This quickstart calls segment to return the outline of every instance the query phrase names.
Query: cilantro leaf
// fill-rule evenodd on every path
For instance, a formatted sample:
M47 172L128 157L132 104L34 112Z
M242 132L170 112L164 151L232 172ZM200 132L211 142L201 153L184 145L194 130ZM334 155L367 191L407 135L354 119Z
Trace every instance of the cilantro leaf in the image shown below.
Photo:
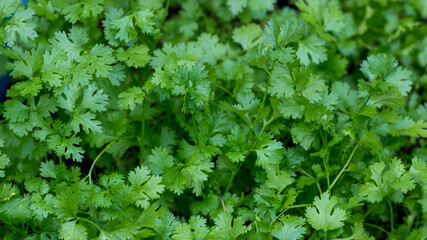
M258 25L254 24L249 24L233 30L233 40L241 45L244 50L248 50L256 45L258 40L262 33L262 30Z
M229 240L236 239L241 235L246 232L247 228L243 225L244 221L239 217L237 218L233 218L231 214L223 212L218 215L214 220L215 223L217 227L215 232L214 233L216 237L220 237L221 239L225 239Z
M323 46L327 43L322 39L313 34L308 38L303 40L299 42L298 47L296 54L301 63L306 66L310 65L311 63L318 64L327 60L327 56L325 47Z
M155 199L159 198L164 189L164 185L160 184L163 179L159 176L152 176L150 170L144 166L135 168L135 170L130 172L128 178L133 188L132 191L132 199L136 205L142 208L147 208L149 205L149 200Z
M131 47L126 50L122 49L124 48L120 48L116 51L117 53L117 59L126 63L129 67L133 67L138 68L143 67L150 62L151 58L149 54L149 49L146 45L142 44L140 45L136 45Z
M283 152L284 151L283 147L281 143L276 141L277 140L271 140L272 137L266 134L263 134L257 138L257 143L255 151L256 151L257 155L256 165L261 166L265 169L267 169L271 166L276 164L279 163L282 158Z
M145 93L141 88L137 87L133 87L124 92L120 93L119 98L119 103L121 108L123 109L127 109L134 110L136 106L136 104L142 104L145 98Z
M295 216L285 215L280 218L281 223L276 225L276 227L273 231L273 236L277 238L277 239L290 240L294 240L301 239L306 231L306 228L302 226L305 225L305 219L300 217Z
M338 202L337 198L333 196L330 199L328 193L322 193L321 197L315 197L314 202L315 207L308 207L306 210L305 215L308 221L313 228L317 230L322 230L326 232L330 230L338 229L344 225L344 221L347 219L347 215L346 211L336 207L335 206Z
M66 222L61 225L61 229L59 233L59 238L66 240L72 240L70 239L77 240L84 240L88 239L87 236L87 231L85 227L76 221L69 221L71 222Z
M17 40L17 36L19 35L19 39L24 42L29 42L27 41L34 40L38 35L35 30L36 24L31 20L35 14L34 10L30 8L26 8L22 5L16 8L12 17L6 22L6 26L0 30L0 34L3 44L6 44L11 47L14 46ZM8 16L2 16L5 17L10 17Z
M404 194L411 190L415 188L415 182L412 178L410 174L406 172L404 167L398 158L393 158L390 163L387 170L386 165L382 162L375 163L374 165L370 166L371 176L372 182L365 183L362 187L360 191L361 195L367 197L368 202L380 202L384 197L389 196L393 202L400 202ZM392 195L393 191L396 192Z

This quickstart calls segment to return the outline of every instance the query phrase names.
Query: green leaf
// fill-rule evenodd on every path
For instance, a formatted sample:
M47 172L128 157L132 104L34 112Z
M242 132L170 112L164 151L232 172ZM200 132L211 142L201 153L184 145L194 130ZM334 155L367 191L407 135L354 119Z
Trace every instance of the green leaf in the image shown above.
M270 83L271 85L269 89L269 93L273 96L277 97L278 98L286 98L288 99L294 96L295 92L294 85L294 81L290 74L290 72L285 67L281 66L278 64L276 64L271 74L271 78Z
M48 183L45 179L37 178L29 178L25 180L25 187L28 192L33 193L38 193L42 195L44 195L48 193L50 188Z
M3 114L4 117L12 122L23 122L28 119L29 113L29 107L25 105L21 102L17 100L9 100L5 102L5 111Z
M93 132L94 133L98 133L102 132L101 122L95 120L96 115L90 112L86 112L86 113L73 116L72 121L71 119L70 125L75 133L80 131L80 125L84 131L89 134L89 133Z
M288 100L284 100L280 102L279 103L277 107L278 108L280 113L286 118L293 117L291 118L297 119L301 118L303 115L305 107L303 104L300 104L296 102L292 99Z
M174 164L174 159L169 153L167 149L161 147L157 147L152 150L152 155L149 156L148 159L149 162L148 165L154 174L163 174L167 171L165 170L172 168Z
M273 0L248 0L248 5L251 10L255 12L263 12L270 11L274 9L274 5L275 1Z
M281 40L286 44L293 43L291 42L296 42L301 39L303 34L306 30L306 26L305 22L297 18L293 19L287 19L281 27L281 32L282 36Z
M200 216L196 215L192 216L191 216L187 223L181 223L175 228L174 233L172 237L172 239L179 240L208 239L210 235L210 231L207 225L205 224L207 223L206 219Z
M386 165L382 162L375 163L374 165L370 166L371 176L372 182L365 183L360 190L360 195L367 197L368 202L380 202L384 197L389 196L393 202L400 202L403 197L403 194L405 194L409 191L415 188L415 182L412 178L410 174L406 171L404 166L398 158L393 158L390 163L387 170ZM398 191L392 195L392 191Z
M79 64L80 67L86 69L90 74L94 74L98 77L107 77L113 69L112 64L116 62L116 61L113 55L113 50L109 47L102 44L96 44L90 51L83 55L78 58Z
M162 178L159 176L152 176L150 170L145 166L141 166L134 169L136 170L130 172L128 176L128 180L129 180L133 188L132 192L132 201L138 206L142 208L147 208L149 205L149 200L156 199L160 197L160 195L163 191L165 186L161 184Z
M279 38L280 30L277 23L274 19L270 19L267 23L264 28L263 38L265 43L267 43L273 47L274 48L276 48L279 44Z
M55 0L53 2L54 6L60 7L61 14L65 15L65 19L71 23L75 23L83 18L95 17L103 11L103 0L83 1L74 0L70 1L65 1Z
M197 41L200 47L204 52L204 55L201 60L202 62L206 62L211 65L215 65L216 64L218 60L222 59L225 55L227 50L226 46L219 42L219 40L218 36L205 33L203 33L198 37Z
M397 87L402 96L406 96L411 89L412 81L410 80L411 72L399 66L397 60L392 56L385 54L376 54L368 57L367 60L363 61L361 65L361 70L369 80L373 81L377 79L382 80L391 84Z
M247 228L248 227L244 226L244 221L239 217L235 218L230 214L225 212L221 212L214 220L216 227L214 233L216 237L221 239L228 240L233 240L238 239L240 235L244 234L246 232Z
M427 175L425 174L427 171L427 163L424 161L416 157L415 156L412 160L412 163L409 173L416 177L419 181L424 182L426 182L427 180Z
M60 219L67 221L74 219L75 219L78 211L78 207L77 203L73 197L69 195L64 193L65 194L58 195L54 201L53 205L55 209L55 213L58 217Z
M227 0L227 2L226 3L230 11L233 15L236 15L240 13L247 5L248 0Z
M414 137L427 137L427 122L423 121L418 121L416 122L408 117L402 117L404 118L400 118L397 122L393 124L393 131L400 135L404 135Z
M232 37L235 42L240 44L244 50L246 50L250 49L256 45L257 44L262 33L262 29L256 24L249 24L233 30L233 32Z
M301 10L303 18L309 23L315 26L317 33L323 38L328 41L334 41L337 39L327 32L331 32L338 36L345 30L350 31L350 30L345 28L346 23L345 20L344 15L341 11L339 1L333 0L329 1L321 0L298 0L296 3L297 7Z
M154 227L154 229L157 233L157 235L161 237L163 239L169 239L178 223L175 219L174 215L170 212L165 212L167 213L163 214L160 218L156 219Z
M51 194L47 194L47 195L43 197L39 194L38 195L37 193L32 195L31 199L32 203L31 202L30 208L33 212L33 216L40 222L48 216L48 215L53 214L54 211L53 206L54 198Z
M322 39L313 34L307 38L307 39L299 41L298 48L296 55L303 65L307 66L313 63L318 64L327 60L327 56L325 47L323 46L327 43Z
M363 226L363 223L357 222L352 226L353 234L347 239L364 240L375 240L375 238L373 236L369 237L366 235L365 230Z
M3 222L10 223L10 224L14 223L20 223L24 222L30 218L31 218L32 214L27 200L22 198L11 198L16 194L17 190L16 188L8 188L7 190L11 190L14 192L9 193L8 198L12 199L8 200L4 203L0 205L0 218L1 216Z
M9 165L10 161L10 160L6 154L2 154L0 150L0 178L5 177L5 173L4 169Z
M313 144L317 138L315 132L311 131L313 130L305 124L303 123L299 123L293 126L292 125L291 131L293 139L295 143L299 143L305 150L308 150Z
M47 162L42 162L40 166L40 175L45 178L57 178L58 174L57 167L54 163L53 161L45 161Z
M411 232L410 236L409 236L408 240L414 240L421 239L425 238L425 237L427 234L427 227L423 226L422 226L417 229L414 228Z
M302 226L304 226L306 221L304 218L295 216L287 215L280 217L280 224L277 224L273 231L273 236L277 238L277 239L286 240L296 240L301 239L304 235L306 231L306 228Z
M87 240L88 235L85 227L76 221L69 221L71 222L66 222L61 225L61 228L59 232L59 238L66 240Z
M36 24L31 20L35 14L34 10L30 8L26 8L22 5L17 8L14 12L13 16L6 22L6 25L3 30L0 31L0 34L3 44L6 43L10 47L14 46L17 40L17 36L19 35L19 39L24 42L35 39L38 35L36 31L35 32ZM9 17L8 15L4 17Z
M53 38L49 39L49 43L50 42L54 48L52 51L53 56L45 55L45 60L52 57L57 54L54 54L57 48L62 53L66 53L67 57L72 61L76 60L80 57L81 53L84 49L83 50L83 45L89 41L88 36L86 30L82 28L73 27L68 35L64 32L56 32ZM51 61L54 59L50 60Z
M258 166L262 166L263 168L267 170L271 166L278 164L282 158L283 157L284 149L281 142L277 142L276 140L272 140L272 136L271 136L264 133L260 136L256 138L257 142L255 150L257 154L257 159L255 164Z
M121 108L125 110L127 109L134 110L136 106L136 104L142 104L145 98L145 93L141 88L137 87L134 87L130 88L126 91L119 94L119 103Z
M140 45L135 45L125 50L122 48L118 48L120 49L116 50L117 54L117 59L126 63L127 66L132 67L138 68L143 67L150 62L151 58L149 54L149 49L146 45L142 44Z
M344 226L344 222L347 218L347 212L337 207L335 207L338 202L337 198L333 196L330 199L328 193L322 193L320 198L316 196L313 203L316 207L308 207L306 210L305 215L308 221L313 228L317 230L322 230L325 232L330 230L334 230Z

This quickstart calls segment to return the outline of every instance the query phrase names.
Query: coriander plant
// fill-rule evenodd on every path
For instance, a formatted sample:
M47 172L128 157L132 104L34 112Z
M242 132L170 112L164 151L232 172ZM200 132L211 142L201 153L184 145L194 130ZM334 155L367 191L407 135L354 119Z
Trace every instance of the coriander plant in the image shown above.
M370 239L421 240L427 237L427 0L422 0L213 0L31 0L24 4L19 0L0 0L0 74L10 78L10 86L0 107L0 239L57 239L69 240L158 239L189 240L284 239L365 240Z

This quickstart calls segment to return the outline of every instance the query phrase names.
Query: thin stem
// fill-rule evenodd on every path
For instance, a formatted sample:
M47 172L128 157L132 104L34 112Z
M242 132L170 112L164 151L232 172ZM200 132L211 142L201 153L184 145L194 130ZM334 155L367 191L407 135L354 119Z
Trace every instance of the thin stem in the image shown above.
M322 157L324 166L326 173L327 181L328 189L329 197L331 193L331 186L329 176L329 170L326 162L325 157Z
M269 75L267 80L267 84L263 97L261 104L262 107L264 107L265 101L268 93L271 77L272 75L267 69L263 68L264 71ZM261 112L261 108L258 112L257 116L251 128L252 129L254 128L257 122L258 121L262 111ZM276 62L274 62L272 68L273 69Z
M143 117L141 124L141 147L140 151L142 152L143 148L144 150L145 140L145 123L146 117L145 119L146 106L146 102L144 102L142 108L143 106L143 112L144 110Z
M232 176L231 176L225 189L224 194L228 192L230 189L233 181L238 172L242 166L245 160L249 155L252 151L253 148L255 147L256 143L253 143L253 144L248 152L244 157L243 161L238 164L237 167L234 168L232 172Z
M390 231L392 235L394 230L394 225L393 218L394 218L393 214L393 210L392 205L389 199L387 197L387 201L390 209L390 216L391 226L391 230Z
M170 4L170 0L167 0L165 8L165 11L162 17L162 19L159 26L159 29L160 31L162 27L164 22L166 19L168 13L168 9Z
M355 153L360 144L360 141L354 148L349 157L346 163L337 176L334 180L331 185L330 190L331 191L333 187L339 179L346 169L347 168Z
M115 139L106 146L98 155L95 159L91 166L88 174L85 178L89 177L89 183L92 184L91 174L96 163L107 149L113 145L117 140L117 138Z
M233 170L232 175L229 180L224 192L225 193L227 193L230 189L233 181L238 172L243 164L244 160L238 164ZM246 160L246 155L245 158Z
M385 233L389 236L390 236L390 233L388 231L381 227L373 224L368 223L364 223L364 225L370 227L375 228Z
M195 118L196 117L192 116L192 120L194 135L195 140L196 144L199 144L197 124L196 123Z
M227 93L232 97L234 98L234 94L229 91L229 90L222 86L218 84L215 84L215 88L216 87L220 89L221 89Z
M319 191L319 194L322 194L323 192L321 188L318 180L311 175L306 172L303 170L299 170L299 171L308 177L316 181L316 185Z
M301 204L297 205L294 205L287 208L280 212L275 218L272 222L273 223L282 215L287 211L294 208L300 208L304 207L313 206L313 204Z
M77 212L84 214L90 215L91 214L87 211L84 211L80 210Z
M371 213L374 208L370 208L364 215L364 219Z
M131 68L127 68L129 75L130 75L133 82L137 83L137 81L135 77L134 73L133 73Z
M250 123L250 119L247 112L245 115L245 120L250 128L253 129L254 125L252 125L251 121Z
M329 154L330 153L328 151L327 140L324 134L323 133L322 129L320 129L320 133L323 144L326 151L325 153L322 157L323 162L326 174L328 189L328 193L330 197L331 195L331 187L329 174L329 170L328 165L329 155L328 156L326 160L325 158L325 154Z
M229 212L228 211L222 198L220 194L219 197L219 198L222 204L222 206L225 212Z
M275 121L275 117L273 114L272 118L271 118L267 121L263 121L263 126L260 132L260 136L264 131L265 129L274 119Z
M96 223L86 218L80 217L76 218L79 220L85 221L85 222L89 223L97 228L100 232L103 231Z

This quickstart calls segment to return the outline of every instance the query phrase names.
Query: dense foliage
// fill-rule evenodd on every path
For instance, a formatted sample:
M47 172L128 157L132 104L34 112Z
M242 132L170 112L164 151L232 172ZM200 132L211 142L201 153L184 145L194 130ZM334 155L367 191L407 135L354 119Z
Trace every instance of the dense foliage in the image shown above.
M172 239L176 240L239 239L403 239L420 240L427 237L427 26L427 0L298 0L289 2L269 0L50 0L29 1L25 6L18 0L0 0L0 75L9 74L12 78L5 102L0 104L0 239Z

